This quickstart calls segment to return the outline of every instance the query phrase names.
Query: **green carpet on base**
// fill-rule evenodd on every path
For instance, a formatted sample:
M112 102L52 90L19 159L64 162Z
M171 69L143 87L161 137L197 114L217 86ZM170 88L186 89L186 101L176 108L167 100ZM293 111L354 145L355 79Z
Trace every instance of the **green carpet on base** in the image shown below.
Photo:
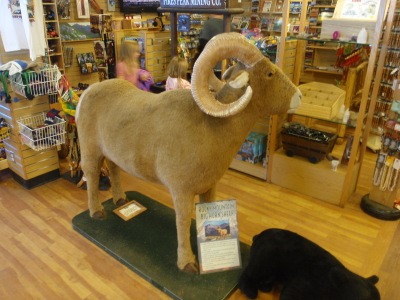
M213 300L226 299L237 287L238 280L243 269L237 269L201 275L187 274L178 270L176 263L177 257L177 242L174 210L155 201L137 192L126 192L128 199L135 200L148 209L128 221L124 221L113 212L114 206L111 199L103 203L108 216L106 220L97 220L90 218L88 210L74 217L72 221L73 228L119 261L174 299L191 300L189 299ZM249 260L250 246L240 242L242 266L246 266ZM191 230L191 242L193 251L197 256L197 247L195 221L192 219Z

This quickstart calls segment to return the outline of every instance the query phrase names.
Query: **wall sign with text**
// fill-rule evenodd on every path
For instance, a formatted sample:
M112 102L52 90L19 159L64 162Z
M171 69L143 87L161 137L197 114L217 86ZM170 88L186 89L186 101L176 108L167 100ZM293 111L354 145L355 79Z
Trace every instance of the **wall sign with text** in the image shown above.
M160 7L165 8L225 8L225 4L224 0L161 0L160 3Z

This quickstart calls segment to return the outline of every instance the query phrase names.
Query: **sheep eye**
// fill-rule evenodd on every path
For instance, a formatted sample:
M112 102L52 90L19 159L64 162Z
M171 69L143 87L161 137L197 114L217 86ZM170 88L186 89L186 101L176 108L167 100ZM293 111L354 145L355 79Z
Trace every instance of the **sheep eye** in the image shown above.
M272 77L273 75L273 73L271 71L268 75L268 77Z

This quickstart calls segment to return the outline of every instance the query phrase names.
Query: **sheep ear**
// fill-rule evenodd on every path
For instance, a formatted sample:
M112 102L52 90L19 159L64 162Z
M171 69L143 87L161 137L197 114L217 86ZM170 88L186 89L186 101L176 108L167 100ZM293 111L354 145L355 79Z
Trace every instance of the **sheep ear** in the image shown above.
M225 81L229 79L231 76L235 68L235 66L232 66L230 67L226 70L222 76L222 80L226 80Z
M235 70L241 70L246 69L246 67L242 62L238 61L236 64L236 65L230 67L226 70L222 76L222 80L223 80L227 81L232 75Z
M375 285L379 280L379 277L375 275L374 275L372 276L371 276L367 278L366 279L366 280Z
M249 80L249 76L248 72L245 71L241 71L235 75L232 80L227 83L233 88L237 88L235 89L241 88L247 85Z
M257 239L259 235L257 235L253 236L253 240L252 238L253 242Z

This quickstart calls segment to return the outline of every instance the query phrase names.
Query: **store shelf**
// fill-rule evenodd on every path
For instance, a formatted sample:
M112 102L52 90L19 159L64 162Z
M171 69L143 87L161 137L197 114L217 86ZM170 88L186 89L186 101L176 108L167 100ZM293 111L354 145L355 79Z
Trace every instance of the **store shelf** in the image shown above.
M274 162L272 167L271 182L280 186L290 189L335 205L340 205L345 180L348 173L348 167L340 164L336 172L331 170L331 162L326 159L316 164L310 163L308 159L300 156L287 157L282 147L274 153ZM353 168L351 174L350 192L354 191L360 165L358 161ZM347 199L350 195L346 195Z
M294 113L291 115L298 116L299 116L307 118L311 118L315 120L318 120L332 123L340 125L344 125L350 127L355 128L357 123L357 120L358 116L356 119L352 120L349 119L349 121L345 123L342 120L342 118L336 117L332 118L334 119L330 119L318 118L313 116L309 116L304 114L298 114Z
M7 169L8 167L8 163L7 159L2 159L4 160L0 160L0 170Z
M234 169L241 172L251 175L258 178L265 179L266 179L266 177L267 169L261 165L263 164L261 163L257 164L253 164L235 159L231 162L230 168Z
M324 70L311 68L308 68L304 69L304 72L313 72L329 74L336 75L343 75L343 72L341 71L334 71Z

